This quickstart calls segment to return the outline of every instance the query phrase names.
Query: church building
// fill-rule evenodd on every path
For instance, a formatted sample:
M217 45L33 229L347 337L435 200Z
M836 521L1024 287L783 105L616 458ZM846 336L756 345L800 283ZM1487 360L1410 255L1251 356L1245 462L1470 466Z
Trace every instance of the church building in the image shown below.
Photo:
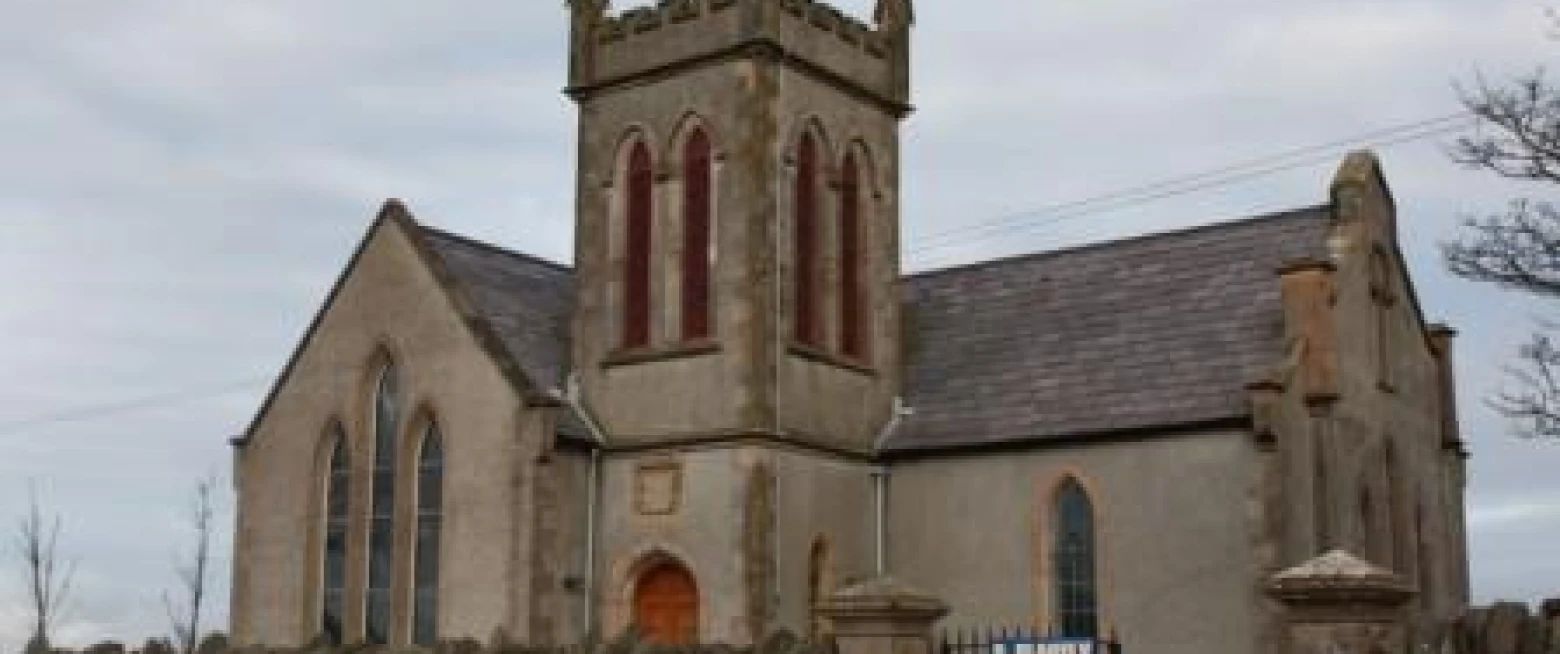
M1310 207L1172 232L908 275L900 270L900 125L910 114L911 0L880 0L870 25L814 0L667 0L622 11L601 0L571 0L570 96L579 108L575 255L567 266L422 225L399 200L385 203L249 427L235 440L238 510L230 629L237 644L295 645L318 639L404 645L459 638L565 644L638 626L654 641L749 643L776 629L823 636L831 627L812 608L842 585L885 575L949 603L946 628L1029 625L1071 636L1117 637L1128 651L1176 654L1259 652L1276 637L1278 605L1263 592L1272 574L1337 548L1390 570L1417 592L1408 609L1424 631L1468 603L1463 496L1465 450L1454 407L1451 329L1427 322L1398 244L1399 214L1374 155L1350 154Z

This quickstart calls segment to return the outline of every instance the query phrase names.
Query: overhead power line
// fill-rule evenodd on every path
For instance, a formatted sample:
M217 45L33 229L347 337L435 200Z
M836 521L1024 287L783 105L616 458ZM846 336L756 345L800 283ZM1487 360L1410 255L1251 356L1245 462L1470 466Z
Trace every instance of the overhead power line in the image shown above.
M1332 159L1340 148L1387 147L1460 130L1472 125L1474 119L1467 111L1378 129L1347 138L1288 150L1188 175L1175 177L1078 200L1049 205L934 233L907 250L907 254L925 252L1020 231L1032 230L1065 221L1228 185ZM61 424L99 419L176 406L259 388L273 381L273 377L252 377L214 384L209 384L121 402L85 405L0 424L0 437Z
M1472 116L1465 111L1434 118L1378 129L1343 139L1293 149L1193 174L1176 177L1078 200L1049 205L942 231L920 239L907 250L905 254L917 254L1024 230L1037 228L1073 219L1134 206L1153 201L1223 186L1333 159L1341 148L1386 147L1464 129L1472 124Z
M63 424L111 417L148 410L184 405L200 400L210 399L262 387L271 378L251 378L198 386L124 401L86 405L45 413L21 420L0 423L0 438L32 430Z

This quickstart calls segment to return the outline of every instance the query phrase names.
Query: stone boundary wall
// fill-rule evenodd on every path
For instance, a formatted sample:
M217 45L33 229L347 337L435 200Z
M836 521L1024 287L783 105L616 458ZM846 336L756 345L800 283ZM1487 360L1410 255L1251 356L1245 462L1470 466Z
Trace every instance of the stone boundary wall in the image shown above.
M1489 607L1472 609L1466 616L1453 623L1448 630L1441 652L1448 654L1560 654L1560 597L1543 602L1536 613L1523 603L1503 602Z
M833 644L818 644L805 642L784 631L769 636L757 646L740 647L723 645L662 645L646 642L631 634L607 643L561 646L531 646L508 643L501 634L495 636L493 643L485 644L469 639L449 641L430 647L315 644L296 648L253 647L232 647L222 635L208 636L197 649L197 654L835 654ZM136 648L121 643L107 642L76 650L29 648L25 654L179 654L179 650L162 639L153 639Z

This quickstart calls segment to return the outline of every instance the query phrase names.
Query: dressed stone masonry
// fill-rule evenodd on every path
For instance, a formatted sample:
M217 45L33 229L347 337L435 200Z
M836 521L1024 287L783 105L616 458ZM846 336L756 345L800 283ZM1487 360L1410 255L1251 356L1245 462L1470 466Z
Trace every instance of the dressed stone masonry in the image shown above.
M1342 548L1415 591L1394 610L1404 646L1425 645L1467 607L1463 443L1454 406L1453 330L1428 322L1397 240L1415 222L1400 214L1374 154L1351 153L1312 206L1161 234L908 275L900 269L900 124L911 114L911 0L879 0L868 24L813 0L673 0L616 8L602 0L569 0L569 96L578 107L575 254L565 266L423 225L401 201L386 202L236 446L238 505L231 630L237 646L285 647L320 641L408 646L504 633L533 646L572 645L638 625L654 643L753 642L780 629L850 644L868 620L834 591L886 576L930 594L923 612L888 625L912 650L946 604L943 628L1025 625L1074 636L1118 636L1125 650L1173 654L1280 651L1295 639L1297 606L1273 575Z

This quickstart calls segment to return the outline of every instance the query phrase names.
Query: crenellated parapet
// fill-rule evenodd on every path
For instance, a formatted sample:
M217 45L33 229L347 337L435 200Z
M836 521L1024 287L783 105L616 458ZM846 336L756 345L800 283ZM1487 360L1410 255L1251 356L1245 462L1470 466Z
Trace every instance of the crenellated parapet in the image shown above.
M611 11L600 1L576 0L572 48L571 95L579 97L598 89L668 75L691 66L764 51L889 105L902 107L908 103L908 19L902 18L903 12L879 11L879 25L870 25L818 0L660 0L654 4Z

